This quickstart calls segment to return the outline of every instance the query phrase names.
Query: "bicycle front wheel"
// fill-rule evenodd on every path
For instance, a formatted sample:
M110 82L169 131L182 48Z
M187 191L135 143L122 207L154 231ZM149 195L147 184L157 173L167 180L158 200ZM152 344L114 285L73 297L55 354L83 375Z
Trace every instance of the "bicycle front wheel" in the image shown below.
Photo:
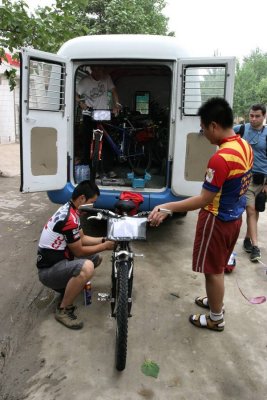
M116 321L117 325L116 330L116 343L115 358L116 370L120 371L124 370L126 365L127 348L128 326L128 279L129 263L126 261L121 261L118 266L118 276L117 297L116 301L117 305L116 312Z
M150 169L152 158L152 153L151 146L150 142L146 142L144 143L136 141L134 137L132 137L129 142L128 146L127 155L128 161L131 168L136 174L142 176Z

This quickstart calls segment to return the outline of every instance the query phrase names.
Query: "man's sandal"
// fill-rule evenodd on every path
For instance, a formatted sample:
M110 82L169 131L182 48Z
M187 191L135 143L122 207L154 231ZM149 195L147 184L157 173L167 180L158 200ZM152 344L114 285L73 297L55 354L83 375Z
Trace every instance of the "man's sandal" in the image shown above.
M201 307L203 308L210 309L207 296L199 296L195 298L195 304L196 304ZM222 311L224 313L225 313L225 309L223 304Z
M224 330L225 322L223 318L218 321L212 321L209 314L193 314L195 315L190 315L189 320L193 325L200 328L204 328L220 332Z
M208 299L207 296L202 296L204 297L199 296L195 298L195 303L199 306L203 308L209 309L210 308L208 303Z

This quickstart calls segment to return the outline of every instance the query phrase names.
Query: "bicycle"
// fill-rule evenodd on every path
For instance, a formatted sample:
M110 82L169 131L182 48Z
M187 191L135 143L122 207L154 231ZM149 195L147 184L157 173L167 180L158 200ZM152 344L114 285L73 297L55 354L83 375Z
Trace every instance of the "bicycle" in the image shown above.
M129 119L125 115L120 127L107 122L111 120L111 112L108 110L89 110L88 112L92 119L97 122L97 127L93 131L92 139L90 149L90 157L92 165L92 179L95 179L95 175L98 169L99 162L102 160L102 152L103 138L104 136L111 149L116 156L119 162L128 162L129 165L132 171L139 175L144 175L147 170L148 172L152 161L152 152L150 142L154 135L153 127L147 128L135 128ZM114 139L113 139L107 130L112 130Z
M88 217L87 219L107 220L107 239L115 241L115 247L112 254L111 294L107 296L111 306L111 316L115 318L116 322L115 366L118 371L124 370L126 365L128 330L128 318L131 316L134 263L134 257L138 255L133 252L130 242L134 240L142 240L146 239L146 229L148 212L140 212L133 216L128 215L136 206L132 201L126 200L119 200L115 205L117 213L109 210L92 208L92 205L83 205L79 207L80 210L93 215Z

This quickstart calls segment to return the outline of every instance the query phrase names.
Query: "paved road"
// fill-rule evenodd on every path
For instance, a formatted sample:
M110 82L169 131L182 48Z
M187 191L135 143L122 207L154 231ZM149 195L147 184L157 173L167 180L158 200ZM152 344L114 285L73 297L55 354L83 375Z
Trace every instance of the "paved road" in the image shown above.
M203 276L191 272L191 254L197 212L188 213L186 218L169 220L156 230L149 229L147 242L135 244L136 253L145 253L145 258L136 259L133 299L133 315L129 324L129 333L127 366L125 372L117 373L114 368L114 349L115 325L109 314L109 304L97 302L97 293L108 291L110 276L109 253L105 255L103 264L97 271L93 284L93 304L88 307L83 306L82 296L76 301L85 326L83 330L75 332L68 330L54 320L53 312L56 302L53 293L43 288L37 279L35 267L35 255L38 237L44 222L56 207L48 201L45 193L29 194L24 195L19 192L19 176L0 179L1 264L0 271L0 303L2 320L0 326L0 367L2 383L1 400L89 400L135 400L142 399L165 400L230 400L265 400L267 389L266 369L267 349L266 329L267 315L267 303L252 306L240 293L236 282L248 297L267 295L267 278L263 265L250 263L247 256L242 250L242 235L237 244L237 267L234 273L226 277L226 327L224 332L220 333L197 329L188 322L189 313L201 311L192 301L196 296L203 294ZM145 376L141 371L141 366L145 359L153 359L161 368L157 379ZM266 241L267 229L266 212L261 217L260 223L262 258L267 261ZM0 145L0 171L2 157Z

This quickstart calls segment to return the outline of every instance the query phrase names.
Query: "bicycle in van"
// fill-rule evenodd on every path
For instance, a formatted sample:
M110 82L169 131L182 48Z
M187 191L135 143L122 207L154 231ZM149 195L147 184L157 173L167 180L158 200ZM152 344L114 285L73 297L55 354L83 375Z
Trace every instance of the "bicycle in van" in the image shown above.
M127 116L122 112L118 119L117 123L111 121L111 114L110 110L92 110L88 110L88 115L97 123L95 128L92 133L92 138L90 146L91 172L91 178L95 178L96 172L103 171L102 162L103 160L102 147L104 139L109 147L109 151L114 155L118 161L120 166L126 163L131 170L139 176L145 174L150 168L152 160L152 141L154 138L154 126L134 128L134 126Z

